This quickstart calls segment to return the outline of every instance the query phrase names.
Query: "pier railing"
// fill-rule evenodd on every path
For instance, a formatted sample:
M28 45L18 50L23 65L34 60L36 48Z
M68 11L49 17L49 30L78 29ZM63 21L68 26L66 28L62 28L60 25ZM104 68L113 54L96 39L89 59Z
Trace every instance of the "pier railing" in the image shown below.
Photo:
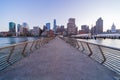
M0 48L0 71L5 69L7 67L18 61L27 56L35 50L38 49L47 43L54 38L43 38L33 41L29 41L20 43L5 47Z
M69 38L66 37L66 38L61 37L61 39L65 40L65 41L82 52L83 53L90 57L91 58L95 60L101 64L107 67L115 72L120 75L120 49L107 46L93 43L88 42L84 40L80 40Z

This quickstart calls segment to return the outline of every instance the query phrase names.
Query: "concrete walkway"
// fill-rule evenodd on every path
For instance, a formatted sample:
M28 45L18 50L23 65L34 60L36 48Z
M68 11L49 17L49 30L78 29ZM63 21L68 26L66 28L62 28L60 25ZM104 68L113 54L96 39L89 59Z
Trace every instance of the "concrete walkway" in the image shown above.
M25 58L11 66L4 71L0 72L0 80L114 80L113 75L114 74L113 72L109 70L105 67L93 60L87 56L81 53L76 49L71 46L63 41L57 37L55 39L51 41L47 44L41 48L32 53L31 55Z

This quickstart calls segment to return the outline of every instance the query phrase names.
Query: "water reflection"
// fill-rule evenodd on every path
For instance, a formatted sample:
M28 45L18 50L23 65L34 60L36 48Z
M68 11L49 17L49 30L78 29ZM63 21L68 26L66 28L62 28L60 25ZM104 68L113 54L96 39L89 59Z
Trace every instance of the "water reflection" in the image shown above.
M3 37L5 38L1 37L0 40L0 47L7 46L13 44L19 43L22 42L35 40L39 38L40 37Z
M93 39L87 39L89 40L84 40L92 43L100 44L112 47L119 48L120 48L120 39L95 39L97 40Z

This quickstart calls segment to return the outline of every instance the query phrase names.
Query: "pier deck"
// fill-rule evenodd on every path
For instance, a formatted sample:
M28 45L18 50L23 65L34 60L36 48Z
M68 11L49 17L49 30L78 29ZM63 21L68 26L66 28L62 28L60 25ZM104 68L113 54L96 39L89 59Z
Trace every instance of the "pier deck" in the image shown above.
M35 51L27 57L16 63L11 66L5 70L1 72L0 73L0 80L114 80L114 72L111 71L107 68L98 63L79 51L68 44L66 43L62 40L57 37L51 41L50 42L39 49Z

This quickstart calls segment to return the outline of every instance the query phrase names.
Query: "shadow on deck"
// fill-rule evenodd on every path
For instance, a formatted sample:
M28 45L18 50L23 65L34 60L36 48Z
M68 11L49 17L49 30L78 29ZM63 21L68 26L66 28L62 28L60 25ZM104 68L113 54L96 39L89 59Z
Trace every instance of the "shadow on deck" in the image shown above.
M115 80L114 77L114 72L111 71L107 68L98 63L87 56L83 54L76 49L71 46L63 41L57 37L54 40L50 41L50 42L39 49L35 51L29 56L16 63L0 73L0 80Z

